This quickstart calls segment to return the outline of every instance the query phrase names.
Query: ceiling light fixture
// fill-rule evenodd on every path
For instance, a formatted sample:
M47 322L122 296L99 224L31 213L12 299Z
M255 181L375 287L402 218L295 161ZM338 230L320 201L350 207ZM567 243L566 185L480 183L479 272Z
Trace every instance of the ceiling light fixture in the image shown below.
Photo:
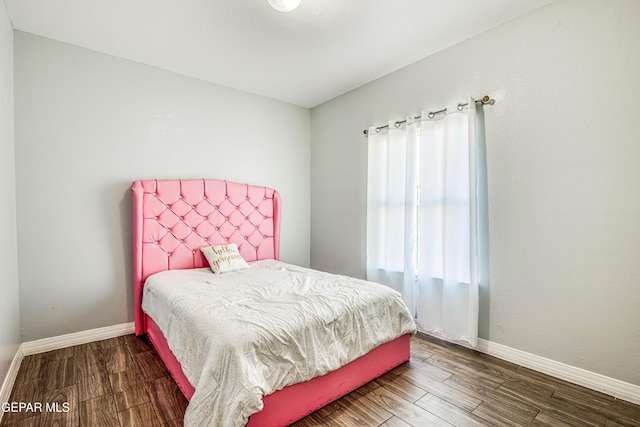
M269 4L275 9L282 12L289 12L293 10L299 6L302 0L268 0Z

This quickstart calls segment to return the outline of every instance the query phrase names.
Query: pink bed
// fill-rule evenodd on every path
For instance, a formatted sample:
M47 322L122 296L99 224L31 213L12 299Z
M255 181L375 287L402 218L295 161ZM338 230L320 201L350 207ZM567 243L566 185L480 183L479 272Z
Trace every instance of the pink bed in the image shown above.
M279 247L281 200L277 191L264 187L213 180L142 180L132 184L133 204L134 315L136 335L146 333L187 399L193 395L194 389L187 379L156 323L143 312L141 307L144 282L150 275L164 270L208 267L207 261L199 250L202 246L236 243L242 256L248 261L279 259ZM409 359L410 349L410 335L404 335L375 349L337 370L305 382L289 386L263 397L264 409L250 417L249 426L284 426L294 422L365 384Z

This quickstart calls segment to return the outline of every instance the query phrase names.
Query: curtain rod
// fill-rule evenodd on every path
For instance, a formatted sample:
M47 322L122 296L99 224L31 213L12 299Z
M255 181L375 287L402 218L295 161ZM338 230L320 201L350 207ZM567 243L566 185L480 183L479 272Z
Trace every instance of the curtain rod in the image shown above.
M493 105L495 104L495 99L490 98L487 94L480 99L474 102L479 103ZM428 117L432 119L438 114L447 114L447 109L446 107L440 110L429 112ZM468 101L467 103L459 103L456 108L460 111L466 106L468 105ZM375 128L376 132L380 132L381 130L389 127L388 123L387 125L380 126ZM402 124L406 123L406 118L405 120L397 121L393 124L398 127ZM364 129L363 132L366 137L369 134L368 129ZM417 120L423 117L421 116L415 116L414 119Z

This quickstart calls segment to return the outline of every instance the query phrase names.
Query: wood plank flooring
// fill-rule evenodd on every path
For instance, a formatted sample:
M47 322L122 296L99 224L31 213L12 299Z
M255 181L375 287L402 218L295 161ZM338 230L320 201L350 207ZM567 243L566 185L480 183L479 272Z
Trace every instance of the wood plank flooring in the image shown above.
M640 426L640 407L471 350L420 335L412 338L411 360L328 406L295 423L294 427L325 426L379 426L383 427L430 426ZM146 339L130 335L26 357L23 361L9 402L42 403L42 410L25 408L19 412L5 412L0 426L122 426L181 426L187 403L155 351Z

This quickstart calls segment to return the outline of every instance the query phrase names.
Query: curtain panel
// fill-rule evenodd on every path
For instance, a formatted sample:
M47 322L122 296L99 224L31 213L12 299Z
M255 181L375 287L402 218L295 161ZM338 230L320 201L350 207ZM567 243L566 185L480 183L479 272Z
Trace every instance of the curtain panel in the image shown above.
M451 341L460 342L475 346L477 342L479 301L479 270L487 271L486 266L479 265L489 259L482 248L486 248L486 164L484 130L482 109L471 98L466 107L459 111L430 118L428 113L423 113L419 122L410 116L400 127L394 122L379 132L371 128L368 134L367 276L369 280L385 284L402 293L403 299L414 316L419 330Z

